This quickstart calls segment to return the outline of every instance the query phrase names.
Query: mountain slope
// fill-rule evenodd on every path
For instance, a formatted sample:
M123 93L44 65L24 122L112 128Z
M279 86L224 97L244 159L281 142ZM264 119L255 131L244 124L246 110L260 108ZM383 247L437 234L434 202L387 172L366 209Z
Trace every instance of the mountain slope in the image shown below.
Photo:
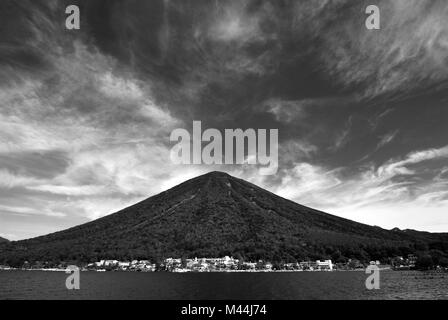
M89 262L104 258L127 259L147 258L156 260L168 257L220 256L227 255L241 256L248 259L264 259L273 261L330 257L334 259L355 258L363 260L378 259L399 254L406 254L435 247L448 253L448 235L409 231L391 231L354 222L311 209L280 197L245 181L220 172L213 172L184 182L173 188L118 212L92 222L50 235L12 243L0 250L0 263L19 264L25 261L72 261Z
M8 242L10 241L4 238L0 237L0 243L4 242Z

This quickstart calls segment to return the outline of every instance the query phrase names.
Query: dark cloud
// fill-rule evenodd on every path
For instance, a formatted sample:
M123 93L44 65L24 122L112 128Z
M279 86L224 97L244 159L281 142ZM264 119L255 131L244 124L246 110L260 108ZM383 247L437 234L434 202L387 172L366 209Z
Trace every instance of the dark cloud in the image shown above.
M444 0L377 1L381 11L381 30L369 31L364 26L368 1L330 0L281 1L257 0L220 1L198 0L35 0L4 0L0 5L0 197L5 201L0 212L7 212L11 228L14 214L64 217L66 224L100 216L208 170L221 169L248 179L290 198L323 209L366 222L387 225L387 220L374 221L374 211L383 212L382 204L393 208L424 208L436 203L438 207L429 209L437 217L446 205L446 174L448 54L448 6ZM251 167L175 167L167 162L170 144L169 133L173 128L184 127L191 130L192 120L202 120L204 128L279 128L280 150L280 167L277 176L261 178ZM65 6L76 3L81 9L81 31L65 30ZM365 213L365 217L349 216L359 210ZM398 218L389 223L410 222ZM428 220L427 227L434 230L434 223Z
M37 178L45 178L43 179L52 178L63 173L69 165L69 157L65 152L56 150L50 150L41 152L37 151L33 152L29 151L21 152L13 152L0 154L0 167L5 169L15 174L20 174Z

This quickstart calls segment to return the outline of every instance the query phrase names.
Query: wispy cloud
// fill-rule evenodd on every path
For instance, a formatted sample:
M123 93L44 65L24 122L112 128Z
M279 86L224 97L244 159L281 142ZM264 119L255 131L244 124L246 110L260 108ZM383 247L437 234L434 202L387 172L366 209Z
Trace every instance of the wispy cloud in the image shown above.
M382 16L382 30L371 32L363 29L365 2L317 0L286 2L242 0L232 1L187 2L182 0L129 2L112 3L102 15L85 14L79 32L67 32L55 17L64 11L64 1L23 0L20 5L9 1L0 3L0 25L2 29L0 49L0 213L2 221L0 232L19 238L57 230L103 216L209 170L225 170L299 202L358 220L373 222L376 208L383 224L412 221L394 212L408 210L415 218L412 223L431 226L447 223L440 216L446 205L446 148L446 118L448 6L441 0L378 1ZM198 119L216 128L279 128L280 168L277 176L261 177L248 165L235 167L203 166L174 166L169 161L169 134L173 128L188 126ZM97 0L81 1L84 13L102 7L102 2ZM416 208L427 210L428 214L418 216ZM387 215L401 217L388 222ZM113 28L106 21L114 21Z
M382 136L377 146L377 150L382 147L385 146L393 141L397 135L399 131L397 130L395 131Z
M40 181L39 180L32 177L23 176L14 174L6 170L2 169L0 169L0 188L11 188L27 186L38 183Z
M51 208L47 207L42 210L41 208L37 209L35 208L16 206L10 206L0 205L0 213L1 211L22 215L43 215L55 217L65 217L66 215L65 213L53 211Z
M356 13L363 5L353 7L353 11L346 13L353 15L352 19L341 21L324 35L327 49L322 51L322 56L328 66L328 70L347 86L362 84L365 89L364 95L371 97L383 94L388 94L398 96L413 94L420 90L440 90L439 86L448 75L448 68L445 57L448 51L447 38L448 24L445 18L448 11L445 1L381 1L377 4L382 12L382 26L380 31L370 32L359 27L360 19L356 18Z
M364 167L358 174L347 176L346 168L328 170L323 167L306 163L298 163L291 169L284 173L284 177L278 185L270 186L271 190L285 197L328 212L338 214L355 220L372 223L377 208L383 217L375 222L383 226L390 226L400 220L393 217L389 222L385 212L389 213L390 217L396 216L398 210L405 211L412 207L413 217L411 223L400 223L418 229L419 223L423 224L426 219L424 215L415 216L418 208L422 211L432 215L433 213L442 218L442 212L448 209L448 180L440 177L443 171L432 170L432 178L438 182L433 183L417 178L423 169L411 167L428 161L442 159L448 157L447 147L436 149L431 149L413 152L401 160L392 159L377 168L371 167Z

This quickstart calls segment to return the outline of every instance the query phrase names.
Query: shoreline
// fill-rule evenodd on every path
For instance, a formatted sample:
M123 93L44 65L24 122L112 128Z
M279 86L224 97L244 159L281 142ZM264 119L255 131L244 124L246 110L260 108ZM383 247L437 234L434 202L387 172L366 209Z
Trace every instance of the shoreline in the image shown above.
M86 270L80 269L80 272L94 272L105 273L103 272L112 273L116 272L123 273L176 273L180 274L185 273L303 273L312 273L317 272L321 273L342 272L365 272L365 269L341 270L276 270L224 270L202 271L190 271L192 270L184 271L137 271L115 270L108 271L104 270ZM54 272L65 272L71 270L65 269L58 269L54 268L48 269L30 269L12 268L7 269L0 269L0 271L31 271ZM381 271L385 271L389 270L394 271L410 271L408 270L394 270L388 267L378 269Z

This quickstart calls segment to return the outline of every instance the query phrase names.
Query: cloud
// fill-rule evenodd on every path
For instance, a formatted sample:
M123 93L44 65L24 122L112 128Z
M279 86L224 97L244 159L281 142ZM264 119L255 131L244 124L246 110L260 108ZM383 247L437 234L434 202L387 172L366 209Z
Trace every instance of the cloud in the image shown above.
M348 117L350 118L346 121L345 126L342 130L337 136L334 145L330 149L337 150L345 146L351 138L350 134L351 128L352 130L353 119L352 117Z
M286 101L279 99L270 99L264 103L267 111L275 116L276 120L281 122L286 123L304 120L307 115L307 108L312 107L317 102L313 100L291 101Z
M0 237L1 237L5 239L11 240L15 240L17 239L17 235L12 233L0 233Z
M54 194L74 196L83 196L103 194L106 192L104 186L67 186L49 185L45 185L31 186L27 186L28 189L37 191L53 193Z
M247 6L249 5L249 1L236 1L229 5L225 6L219 10L219 14L216 20L214 21L209 29L208 34L213 40L220 41L242 43L251 41L261 40L262 36L262 33L260 29L260 18L257 14L247 15Z
M72 226L107 214L210 170L224 170L302 203L342 215L351 215L358 220L373 216L376 207L386 218L386 212L430 208L435 215L423 225L435 225L446 202L446 148L432 147L446 144L445 97L447 70L447 5L441 0L379 1L382 17L382 30L368 32L364 27L366 2L318 0L285 2L247 0L231 1L187 2L180 0L137 2L120 1L111 3L105 11L100 0L82 1L82 28L77 32L67 32L55 17L65 10L61 1L25 1L19 6L7 2L0 4L0 29L4 30L0 47L0 194L3 207L1 233L8 225L18 237L35 233L31 225L44 232ZM252 167L173 166L169 161L169 133L176 127L188 127L194 119L217 128L278 128L280 135L280 169L277 176L260 177ZM59 214L66 216L57 222L50 220ZM24 226L24 214L29 224Z
M392 176L396 174L411 174L414 172L410 169L408 169L408 166L426 161L442 158L448 158L448 146L436 149L429 149L420 151L416 151L409 154L402 160L391 160L386 163L378 168L378 172L379 176Z
M32 177L23 176L10 173L10 172L4 169L0 169L0 188L11 188L27 186L33 184L35 184L39 182L39 180Z
M2 104L0 115L0 164L7 167L0 170L0 192L6 193L6 189L14 188L15 194L0 210L9 215L26 215L66 217L68 222L79 222L79 218L93 219L115 211L140 199L161 191L158 176L169 177L177 171L165 166L169 156L169 132L181 123L166 107L159 103L153 92L153 82L139 79L132 70L118 65L117 59L104 54L88 41L66 37L62 28L55 27L41 10L36 10L33 24L23 23L23 29L31 30L30 37L23 41L24 47L32 48L46 63L39 66L39 71L30 73L16 68L15 64L9 69L11 81L0 83L0 97ZM45 159L29 162L41 153ZM55 167L47 168L50 160ZM58 159L51 159L54 154ZM14 158L18 158L15 166Z
M307 141L302 139L296 139L294 140L289 140L282 143L279 147L279 152L282 156L280 160L283 163L292 163L296 161L300 161L309 160L313 158L320 149L315 145L314 145Z
M393 141L397 135L399 131L397 130L395 131L382 136L380 141L377 146L377 150L380 148L385 146Z
M30 207L12 206L0 205L0 212L4 211L21 215L44 215L54 217L65 217L66 215L65 213L53 211L51 208L47 207L42 210L43 209L29 208Z
M98 91L109 97L122 100L139 100L144 98L144 94L142 90L136 83L129 79L117 77L110 72L105 72L107 73L100 74L97 79L98 83Z
M370 31L363 28L363 19L367 18L359 15L363 4L354 7L346 12L354 17L336 22L324 35L324 44L326 49L321 51L329 72L346 86L353 86L362 85L365 89L363 95L370 98L379 95L388 94L397 97L427 90L439 90L447 85L443 84L448 75L448 65L445 58L448 52L448 24L445 18L448 11L445 1L420 1L416 0L408 1L401 0L397 1L381 1L377 4L381 12L381 30Z
M317 198L311 195L316 192L323 194L328 189L338 186L341 182L337 177L330 172L325 172L324 168L320 168L307 163L298 163L291 169L287 171L276 191L279 195L289 199L297 199L306 198L309 202Z
M390 227L394 224L418 229L430 223L421 213L425 212L430 215L432 220L436 219L443 219L443 214L448 208L448 180L443 176L444 170L432 170L432 177L438 182L434 183L424 179L414 179L429 168L408 168L424 162L448 157L447 147L412 152L400 161L392 159L377 168L371 167L362 167L360 173L348 175L349 171L345 168L333 169L329 170L324 167L307 163L296 163L293 168L282 170L283 177L279 184L267 185L270 190L284 197L318 209L362 222ZM410 219L404 218L409 213Z
M134 204L143 199L138 197L128 198L127 197L121 198L115 198L103 196L93 198L87 198L71 201L68 203L60 203L60 209L69 212L73 214L74 211L77 211L79 215L90 220L94 220L100 218L118 211L127 207Z

